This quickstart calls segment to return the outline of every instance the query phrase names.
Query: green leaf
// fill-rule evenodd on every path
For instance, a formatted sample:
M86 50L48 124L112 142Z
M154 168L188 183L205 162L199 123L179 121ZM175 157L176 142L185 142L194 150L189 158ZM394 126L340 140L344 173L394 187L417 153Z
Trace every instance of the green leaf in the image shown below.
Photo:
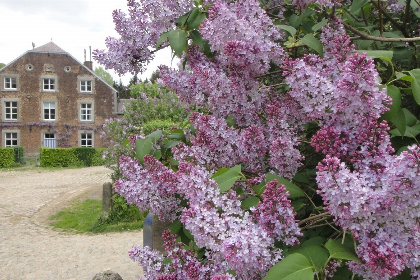
M287 25L278 25L280 28L286 31L292 35L293 36L295 35L297 31L294 27Z
M191 30L199 28L200 24L206 19L206 14L202 12L197 8L195 8L191 13L187 21L188 30Z
M420 134L420 122L413 126L407 126L405 132L403 136L415 139L418 134ZM402 136L399 130L398 129L394 129L389 132L389 133L394 136Z
M307 245L299 248L293 251L292 253L299 253L305 256L310 262L317 270L322 270L327 263L329 256L330 255L328 250L324 248L320 245L316 245L312 244L314 245Z
M199 46L202 51L204 47L204 40L201 35L201 34L198 30L194 30L190 32L189 31L189 35L195 45Z
M311 238L302 243L301 247L307 246L310 245L322 245L324 243L324 239L322 237L318 236Z
M314 50L321 56L323 55L323 48L321 42L317 39L311 34L307 34L301 39L304 44L310 48Z
M267 173L265 182L269 182L272 181L276 179L278 182L279 183L284 185L289 193L289 198L293 198L305 196L304 192L296 185L289 181L276 175L269 173Z
M169 149L176 146L177 144L181 142L182 141L176 140L171 140L167 142L166 142L164 146L165 149Z
M136 153L136 157L140 164L141 164L145 161L143 159L145 155L149 154L151 151L152 144L150 140L151 139L145 138L147 139L137 139L135 143Z
M168 138L173 139L175 139L186 142L186 138L183 130L181 129L175 129L175 131L174 129L170 135L168 135Z
M248 209L252 207L256 207L260 201L261 200L257 197L249 197L242 201L241 206L244 209Z
M398 80L402 80L407 81L411 83L413 81L413 77L412 77L408 75L406 75L402 73L397 73L396 76Z
M307 258L303 255L298 253L294 253L287 256L271 268L263 279L264 280L313 280L314 278L313 272L313 268L311 264Z
M367 57L370 58L387 58L387 60L391 61L393 57L393 51L377 50L359 50L357 51L359 54L366 53Z
M256 194L258 195L262 194L265 189L266 182L264 180L259 184L257 185L252 187Z
M169 35L169 31L167 32L162 33L156 44L156 48L160 48L158 47L167 39Z
M192 11L190 11L185 14L181 16L177 19L177 26L180 27L184 26Z
M292 200L291 205L293 208L295 212L302 208L302 207L306 205L306 204L300 201L293 201Z
M187 45L187 38L186 33L184 30L176 29L178 30L173 30L169 31L169 33L168 37L171 48L175 51L175 55L181 56L183 52Z
M241 165L236 165L220 175L213 178L216 182L221 192L226 192L233 186L236 181L242 177L241 172Z
M215 173L213 175L211 178L214 178L221 175L222 174L228 171L230 169L223 167L221 168Z
M408 109L404 108L403 107L403 112L404 112L407 124L407 126L412 126L416 125L419 121Z
M161 130L157 130L155 131L147 136L147 137L152 143L156 143L160 138L162 136L162 132Z
M294 28L298 28L301 23L303 19L296 15L297 14L292 14L289 21L290 25L294 27Z
M411 84L411 87L414 99L415 99L416 103L420 105L420 69L414 69L408 72L410 73L410 74L413 78L413 80Z
M190 231L185 228L183 228L183 232L188 239L193 240L194 240L194 238L192 234L191 235Z
M181 230L182 226L181 222L179 222L181 221L177 219L169 226L169 230L170 230L172 234L176 234L177 233Z
M357 12L360 8L368 2L367 0L355 0L352 3L351 7L350 5L350 11L353 13Z
M384 118L389 121L391 121L397 128L400 131L401 135L405 135L406 125L406 121L404 113L401 107L401 95L400 91L397 87L393 86L387 86L387 93L392 99L392 104L390 108L390 111L384 113Z
M329 239L325 245L325 246L328 250L330 254L330 258L335 259L339 259L356 261L360 262L360 260L354 252L354 251L349 248L341 243L341 241L337 240Z
M159 160L162 156L162 154L161 150L155 150L150 154L152 155L157 159Z
M322 21L316 24L312 27L312 31L314 32L318 30L327 24L327 22L328 22L326 18L323 18Z
M302 173L297 173L293 178L294 181L303 183L310 184L310 182L306 174Z

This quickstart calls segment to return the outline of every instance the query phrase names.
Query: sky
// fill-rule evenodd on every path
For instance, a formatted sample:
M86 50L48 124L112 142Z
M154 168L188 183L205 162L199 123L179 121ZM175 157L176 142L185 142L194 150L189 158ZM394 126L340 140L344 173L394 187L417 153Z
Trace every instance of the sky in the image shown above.
M8 64L31 48L33 42L37 48L51 41L70 54L80 62L84 63L84 52L86 48L87 60L89 60L89 45L92 51L96 49L105 49L105 38L109 36L119 38L118 34L115 30L112 15L113 10L120 9L127 12L126 0L0 0L0 24L1 28L0 35L0 63ZM138 76L143 80L150 77L153 71L161 64L175 67L176 62L172 62L170 48L157 52L155 60L148 67L147 71ZM115 80L121 79L124 84L128 84L131 74L120 77L111 70L107 70ZM100 66L93 58L93 68Z

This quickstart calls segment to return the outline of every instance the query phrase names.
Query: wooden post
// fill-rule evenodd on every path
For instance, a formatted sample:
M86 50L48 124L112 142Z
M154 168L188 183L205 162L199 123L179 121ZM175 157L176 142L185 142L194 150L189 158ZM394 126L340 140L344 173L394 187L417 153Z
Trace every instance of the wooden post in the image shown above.
M103 184L103 188L102 205L102 218L105 219L106 219L112 208L112 184L109 182L107 182Z

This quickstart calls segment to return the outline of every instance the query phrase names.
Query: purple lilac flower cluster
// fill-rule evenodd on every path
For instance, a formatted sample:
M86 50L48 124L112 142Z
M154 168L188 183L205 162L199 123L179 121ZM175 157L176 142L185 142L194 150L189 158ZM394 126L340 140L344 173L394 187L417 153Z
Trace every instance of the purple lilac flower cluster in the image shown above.
M420 166L420 148L414 145L409 152L404 152L399 156L388 156L385 168L381 164L375 165L370 162L368 166L363 165L358 169L351 171L348 166L337 158L328 156L318 167L317 180L327 208L336 218L336 222L346 230L350 230L355 238L359 243L357 253L364 263L352 263L353 270L361 275L368 276L372 279L389 279L399 274L406 266L414 269L419 266L420 246L418 239L420 235L420 224L418 217L420 178L419 170Z

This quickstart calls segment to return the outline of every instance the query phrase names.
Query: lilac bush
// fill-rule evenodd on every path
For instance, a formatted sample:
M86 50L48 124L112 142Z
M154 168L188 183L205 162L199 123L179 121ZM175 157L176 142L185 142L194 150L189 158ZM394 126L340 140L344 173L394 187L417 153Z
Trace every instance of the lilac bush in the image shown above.
M99 62L121 73L143 71L155 51L169 45L181 60L179 70L161 66L159 83L169 88L192 110L186 126L174 128L166 137L159 130L147 136L130 136L130 152L119 158L122 174L114 188L131 203L173 223L164 236L166 252L162 254L149 248L133 247L129 256L143 266L146 279L336 279L389 279L400 277L418 278L420 262L420 188L419 149L420 122L415 115L420 103L420 69L415 42L420 40L413 35L418 31L417 6L408 1L404 10L394 1L374 1L370 4L358 1L263 1L249 0L227 1L130 1L128 16L119 11L114 12L114 20L121 39L107 38L107 50L97 50L94 55ZM379 29L368 35L361 23ZM394 54L404 60L397 63Z

